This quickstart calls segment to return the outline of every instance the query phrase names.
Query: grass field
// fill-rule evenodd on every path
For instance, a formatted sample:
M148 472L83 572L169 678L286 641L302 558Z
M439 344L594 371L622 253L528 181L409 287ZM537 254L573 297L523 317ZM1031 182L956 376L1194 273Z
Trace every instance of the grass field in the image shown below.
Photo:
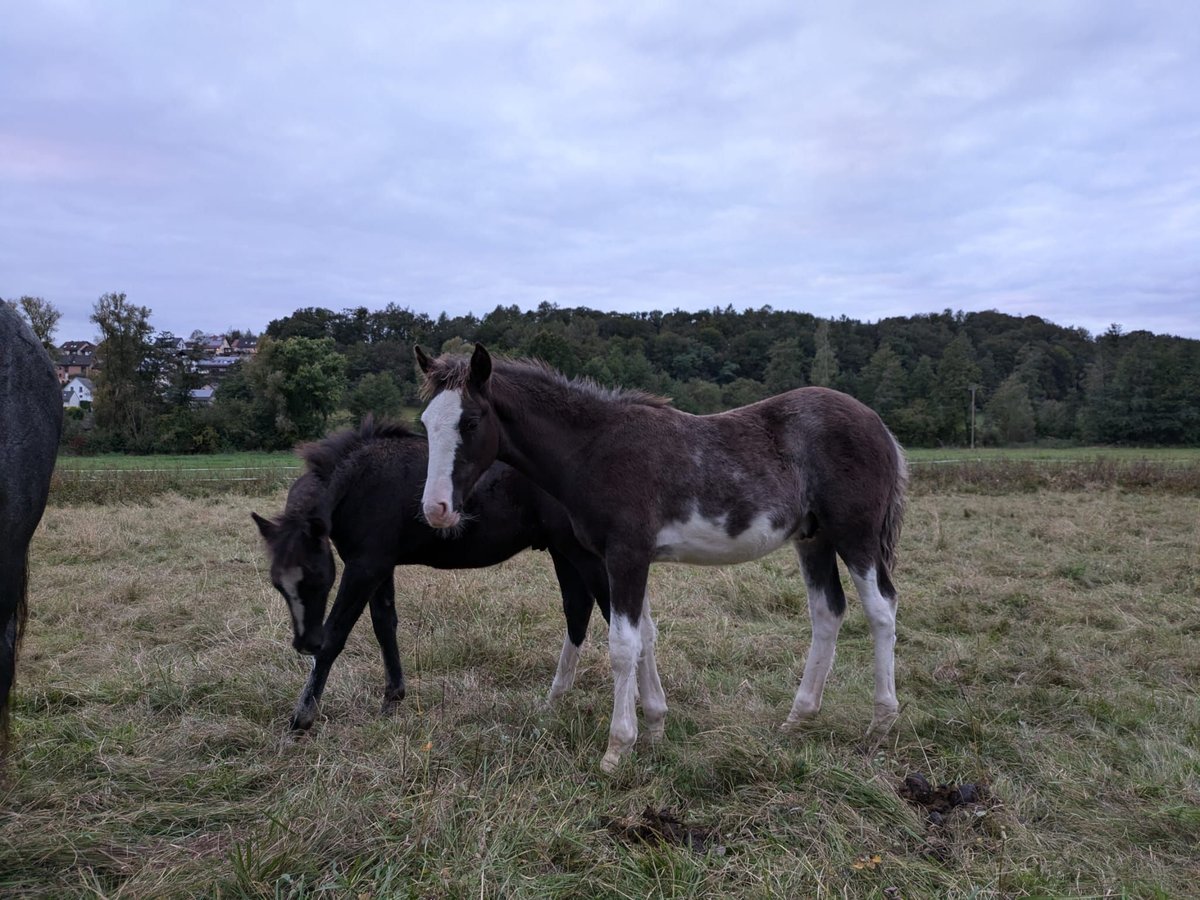
M671 709L664 743L638 749L612 778L599 775L611 701L605 634L597 615L575 690L552 712L542 707L563 633L549 559L531 552L489 571L451 573L405 568L396 573L401 642L410 694L393 717L377 713L383 673L369 628L362 622L334 671L313 735L294 742L285 736L288 716L307 669L292 651L285 605L271 590L249 510L278 511L283 494L156 495L111 505L54 501L34 542L30 625L15 698L16 748L0 798L0 896L514 897L850 897L1194 896L1200 865L1200 492L1109 489L1000 494L926 489L913 496L902 544L897 682L903 709L897 728L881 748L865 753L859 743L871 713L871 640L853 599L821 716L802 733L779 734L808 648L806 605L794 558L785 552L733 569L658 566L652 574L662 676ZM984 785L984 799L952 809L939 824L898 794L905 775L920 772L933 783ZM684 824L663 829L662 812Z

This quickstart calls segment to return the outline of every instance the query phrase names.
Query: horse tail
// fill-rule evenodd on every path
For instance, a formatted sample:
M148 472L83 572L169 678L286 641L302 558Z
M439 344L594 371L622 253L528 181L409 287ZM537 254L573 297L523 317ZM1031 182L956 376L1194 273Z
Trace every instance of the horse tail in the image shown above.
M9 614L0 621L0 764L8 754L10 731L10 696L15 678L17 658L25 629L28 612L27 596L28 584L28 551L20 559L15 572L10 571L4 581L8 582L0 593L0 609L12 602L15 594L15 605L7 610ZM10 596L2 596L5 592Z
M906 505L906 491L909 478L908 467L904 450L889 430L888 435L892 442L894 453L895 472L889 486L887 501L880 532L879 564L879 575L880 585L888 595L895 596L895 591L890 577L895 568L897 557L897 551Z

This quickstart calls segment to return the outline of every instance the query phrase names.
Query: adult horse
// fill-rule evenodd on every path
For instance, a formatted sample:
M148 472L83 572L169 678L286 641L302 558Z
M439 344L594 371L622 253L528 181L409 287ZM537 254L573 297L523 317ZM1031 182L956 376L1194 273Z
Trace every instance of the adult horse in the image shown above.
M52 362L30 328L9 305L0 301L0 755L6 750L9 718L8 700L15 676L16 661L27 614L27 572L29 543L44 511L62 427L62 394Z
M749 561L792 542L807 585L813 641L785 729L818 712L845 608L836 557L847 565L870 624L875 648L874 714L869 735L884 735L899 714L894 682L896 595L891 576L904 507L906 463L899 444L874 411L845 394L822 388L802 388L718 415L695 416L671 408L664 398L572 381L539 362L494 360L477 344L472 357L430 357L416 347L428 405L422 416L431 442L422 511L434 528L456 527L462 505L480 475L496 458L511 464L566 506L584 544L604 559L610 581L611 613L609 650L615 684L609 745L600 767L611 772L637 738L634 671L645 645L656 638L645 593L650 563L662 561L721 565ZM642 704L651 738L662 736L666 697L642 685Z
M594 599L609 619L608 585L602 562L579 545L563 506L507 465L497 463L485 471L457 529L439 532L426 525L420 513L420 497L427 466L427 440L399 424L377 424L369 416L357 431L346 430L300 449L309 469L291 485L284 513L273 521L251 513L267 545L272 582L289 605L296 651L314 656L313 669L295 707L291 728L305 731L314 721L330 668L343 649L350 632L369 603L374 632L381 649L386 675L384 709L405 697L405 682L397 646L393 572L395 566L419 564L441 569L479 568L494 565L529 547L549 550L560 586L567 631L549 698L552 702L573 684L580 646L586 636ZM328 621L324 621L327 597L336 577L331 543L345 563L341 581Z

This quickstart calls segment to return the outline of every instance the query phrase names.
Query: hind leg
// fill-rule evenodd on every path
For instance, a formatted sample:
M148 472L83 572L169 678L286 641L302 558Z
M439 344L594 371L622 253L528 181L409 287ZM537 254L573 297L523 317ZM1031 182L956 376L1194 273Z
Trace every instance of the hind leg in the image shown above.
M386 675L386 680L381 711L387 712L394 708L395 704L404 699L406 692L405 681L397 644L396 631L398 622L395 604L395 591L394 578L389 576L384 579L371 597L369 604L373 628L381 653Z
M642 638L642 649L638 664L638 692L645 720L647 741L654 743L662 739L665 733L665 720L668 709L664 691L658 673L655 652L655 647L658 630L651 617L650 600L648 592L643 600L642 615L638 623Z
M888 732L898 717L899 707L895 689L894 659L897 601L890 584L885 581L887 593L881 586L876 567L870 567L862 576L851 569L850 573L862 603L873 636L875 685L873 717L867 739L880 739Z
M812 633L812 640L803 675L790 712L782 726L782 730L789 730L797 726L801 720L814 716L820 710L825 683L834 661L837 640L845 610L845 596L840 583L834 550L826 541L819 540L797 541L797 551L802 572L806 583Z

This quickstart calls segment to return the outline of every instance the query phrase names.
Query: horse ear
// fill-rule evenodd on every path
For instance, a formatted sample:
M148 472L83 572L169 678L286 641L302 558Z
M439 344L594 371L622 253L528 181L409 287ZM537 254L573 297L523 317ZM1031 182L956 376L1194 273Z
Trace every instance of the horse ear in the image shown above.
M470 361L469 374L471 386L479 392L485 387L492 371L492 362L489 353L482 344L476 343L475 348Z
M431 364L431 360L418 343L414 345L414 354L418 365L423 373L428 374Z
M255 512L251 512L251 516L258 528L262 537L268 541L272 540L278 532L278 527L276 523L259 515Z

